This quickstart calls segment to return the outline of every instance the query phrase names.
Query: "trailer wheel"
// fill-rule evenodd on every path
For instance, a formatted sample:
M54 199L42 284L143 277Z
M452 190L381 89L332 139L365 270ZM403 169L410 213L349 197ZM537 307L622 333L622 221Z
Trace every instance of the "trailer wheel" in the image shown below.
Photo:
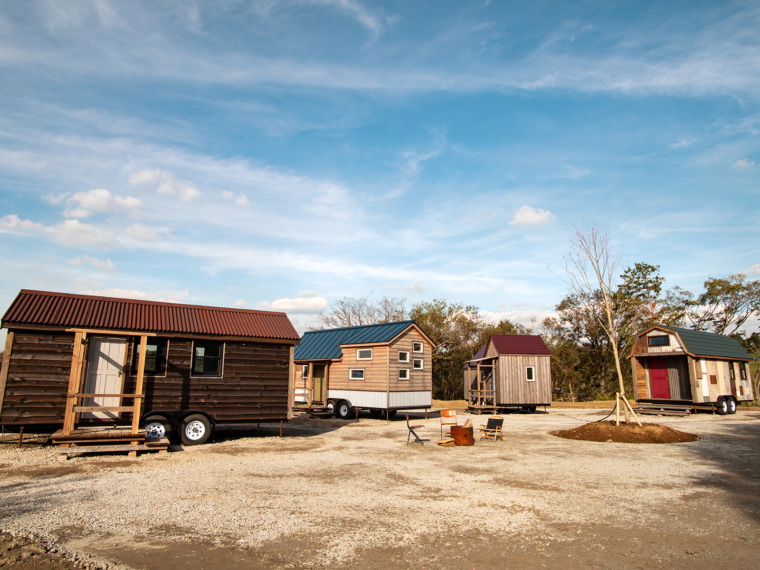
M327 405L327 410L332 414L336 413L335 412L336 405L334 401L332 400L328 400Z
M382 414L383 410L374 408L369 410L371 417L376 418L380 418Z
M527 405L529 406L524 406L523 405L522 410L527 412L530 413L535 413L536 409L536 406L534 405Z
M337 405L336 410L336 416L341 419L349 419L352 413L352 407L348 402L344 401L340 401Z
M735 414L737 410L737 403L735 399L731 397L732 398L727 398L728 410L728 414Z
M146 435L150 437L160 438L165 437L171 439L172 433L172 424L163 416L157 415L155 416L150 416L144 420Z
M729 408L728 399L722 396L717 399L716 404L716 412L720 415L727 415L729 412Z
M212 430L211 424L207 417L201 414L192 414L184 419L182 423L181 438L182 444L187 445L196 445L205 443L210 437Z

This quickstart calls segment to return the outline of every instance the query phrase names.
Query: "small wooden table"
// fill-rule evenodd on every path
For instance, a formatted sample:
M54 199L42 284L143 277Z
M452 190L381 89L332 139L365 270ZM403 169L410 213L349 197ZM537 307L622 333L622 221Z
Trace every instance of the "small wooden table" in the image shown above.
M470 446L474 445L473 426L466 427L462 426L452 426L450 431L452 440L454 438L456 446Z

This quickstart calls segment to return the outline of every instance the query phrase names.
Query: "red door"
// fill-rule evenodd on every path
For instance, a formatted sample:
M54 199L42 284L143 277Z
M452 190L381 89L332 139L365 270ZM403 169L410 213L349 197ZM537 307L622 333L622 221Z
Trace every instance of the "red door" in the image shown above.
M650 382L651 396L652 399L670 399L670 390L668 380L668 374L667 357L653 357L649 359Z

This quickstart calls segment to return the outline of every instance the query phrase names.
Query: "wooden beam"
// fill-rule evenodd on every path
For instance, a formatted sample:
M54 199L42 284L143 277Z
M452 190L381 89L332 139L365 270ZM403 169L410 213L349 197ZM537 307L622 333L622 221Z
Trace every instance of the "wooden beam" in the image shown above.
M140 344L138 364L138 370L135 391L135 398L133 408L132 433L136 435L138 433L142 401L145 365L148 334L143 334L140 338Z
M142 332L119 330L95 329L69 328L65 332L78 332L86 334L102 336L150 336L152 337L157 336L156 333L146 332Z
M288 385L288 400L287 417L289 420L293 418L293 410L295 403L295 381L294 377L295 373L294 356L294 346L289 347Z
M75 337L72 355L72 360L64 418L63 429L63 435L69 435L74 428L75 420L74 410L77 400L75 394L79 392L82 372L84 365L86 341L86 332L76 332Z
M10 330L7 334L5 346L3 354L2 363L0 370L0 419L2 416L2 410L9 372L10 360L14 336L14 332Z

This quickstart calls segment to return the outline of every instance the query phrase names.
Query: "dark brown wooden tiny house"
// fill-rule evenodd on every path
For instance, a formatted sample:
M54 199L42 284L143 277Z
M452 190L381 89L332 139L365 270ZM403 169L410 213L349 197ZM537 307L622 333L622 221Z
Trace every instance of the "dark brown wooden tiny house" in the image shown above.
M736 339L712 333L682 328L657 325L638 334L629 357L632 365L634 396L639 403L665 403L686 405L696 407L714 407L720 414L735 413L737 402L753 400L753 391L749 368L750 357Z
M0 375L0 424L9 426L58 425L89 423L109 424L133 422L134 409L157 431L180 431L185 443L200 443L208 438L215 423L286 421L292 413L291 386L294 347L300 338L284 313L234 309L22 290L3 317L2 326L8 330ZM195 431L186 439L184 430L193 418Z
M494 411L499 409L519 407L534 412L537 406L547 406L551 404L552 398L550 352L540 335L492 335L486 345L480 349L466 365L464 371L464 398L468 400L470 409L477 411Z

